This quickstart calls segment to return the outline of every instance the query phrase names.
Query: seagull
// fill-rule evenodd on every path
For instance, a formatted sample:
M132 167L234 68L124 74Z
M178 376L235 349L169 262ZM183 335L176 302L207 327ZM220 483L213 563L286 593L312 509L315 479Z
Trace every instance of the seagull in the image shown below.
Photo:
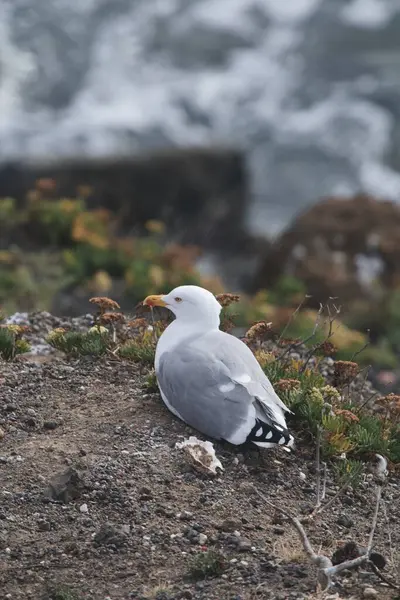
M184 285L176 288L166 295L150 295L143 301L143 305L166 307L176 316L175 320L167 327L158 340L155 356L155 370L158 384L163 401L174 415L201 433L216 440L223 440L235 445L252 443L260 447L268 448L279 445L289 452L294 443L294 437L288 432L285 415L289 410L275 392L271 383L251 351L240 339L219 329L221 306L213 294L204 288L192 285Z

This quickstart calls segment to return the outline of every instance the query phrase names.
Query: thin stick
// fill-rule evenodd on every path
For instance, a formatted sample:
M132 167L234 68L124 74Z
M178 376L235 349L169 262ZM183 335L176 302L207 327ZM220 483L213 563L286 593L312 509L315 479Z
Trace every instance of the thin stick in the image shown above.
M285 351L276 359L281 360L292 350L307 343L309 341L315 337L318 327L319 327L320 317L323 311L324 305L320 304L320 308L318 312L312 333L308 337L303 340L294 343L289 345Z
M310 518L316 515L316 514L320 514L334 503L346 489L350 484L350 478L338 491L326 504L321 505L315 510L311 513Z
M381 499L382 491L382 486L378 485L376 489L376 503L372 524L369 539L367 550L368 557L372 549L373 544L373 540L377 523Z
M370 562L368 563L375 574L376 575L385 583L390 587L393 589L400 590L400 585L392 581L383 575L380 571L372 561L368 561Z
M326 462L322 462L323 468L323 484L322 488L321 501L325 500L326 496L327 475L327 466Z
M333 325L337 316L340 312L340 307L333 305L336 312L332 317L329 305L328 303L326 306L328 312L329 318L329 329L327 334L324 340L320 343L312 347L307 354L306 359L304 363L300 372L304 373L310 360L317 350L334 335L334 333L340 329L341 325L339 324L335 331L333 331Z
M279 345L279 343L288 329L290 325L304 304L305 301L311 297L312 296L306 295L305 296L300 303L293 313L291 315L288 321L280 335L277 342Z
M390 557L392 565L394 564L394 553L393 549L391 532L389 519L388 517L386 505L385 501L383 501L382 504L384 517L387 528L388 537L390 553Z
M320 459L321 441L321 429L319 425L317 428L316 452L316 509L321 506L321 463Z
M357 351L354 353L350 359L350 361L354 361L356 357L362 353L370 344L370 331L371 330L367 329L367 334L368 338L366 343Z
M285 510L280 507L278 507L271 502L258 490L254 487L253 489L262 500L268 505L275 510L279 512L288 518L292 523L295 527L298 532L302 542L305 551L312 561L314 562L318 560L318 556L313 549L309 541L306 533L302 525L298 519Z

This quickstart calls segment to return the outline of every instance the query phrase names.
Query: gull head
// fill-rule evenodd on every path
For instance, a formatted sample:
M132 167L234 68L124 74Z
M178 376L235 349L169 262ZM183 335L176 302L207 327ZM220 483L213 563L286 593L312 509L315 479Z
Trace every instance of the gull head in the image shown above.
M205 321L217 326L219 325L219 315L221 310L221 306L212 293L205 289L197 286L189 285L184 285L176 288L166 295L155 295L149 296L144 300L143 304L151 307L158 306L165 307L172 311L176 318L193 321Z

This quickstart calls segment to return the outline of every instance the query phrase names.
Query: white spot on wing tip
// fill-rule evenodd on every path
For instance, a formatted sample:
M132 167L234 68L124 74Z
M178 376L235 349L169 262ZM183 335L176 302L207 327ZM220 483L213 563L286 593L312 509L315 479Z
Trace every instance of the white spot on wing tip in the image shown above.
M278 443L279 445L283 445L287 442L286 441L285 437L282 436L279 441Z
M227 384L223 384L218 387L219 391L223 393L227 393L231 391L235 388L235 384L233 383L229 383Z
M265 439L271 439L273 436L273 434L271 430L270 433L269 431L265 437Z
M255 432L255 436L257 436L257 437L261 435L263 431L262 427L261 427Z

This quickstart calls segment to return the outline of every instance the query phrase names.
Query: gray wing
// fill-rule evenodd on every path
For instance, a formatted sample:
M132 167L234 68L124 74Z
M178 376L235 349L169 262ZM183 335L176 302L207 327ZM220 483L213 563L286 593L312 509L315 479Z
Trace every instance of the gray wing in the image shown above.
M250 349L239 339L227 333L217 330L209 333L196 340L196 346L200 348L204 351L211 347L218 356L228 368L232 378L236 381L242 381L249 393L259 401L260 408L271 418L279 421L283 425L282 419L285 412L290 412L286 406L277 395L270 381L263 371L257 360ZM249 377L246 383L242 377L246 375Z
M228 367L215 354L209 347L207 354L193 343L162 354L157 371L157 377L160 389L163 394L175 412L189 425L209 436L218 439L228 439L242 426L246 427L250 417L251 423L250 430L255 421L255 412L253 406L254 399L245 387L232 381Z

